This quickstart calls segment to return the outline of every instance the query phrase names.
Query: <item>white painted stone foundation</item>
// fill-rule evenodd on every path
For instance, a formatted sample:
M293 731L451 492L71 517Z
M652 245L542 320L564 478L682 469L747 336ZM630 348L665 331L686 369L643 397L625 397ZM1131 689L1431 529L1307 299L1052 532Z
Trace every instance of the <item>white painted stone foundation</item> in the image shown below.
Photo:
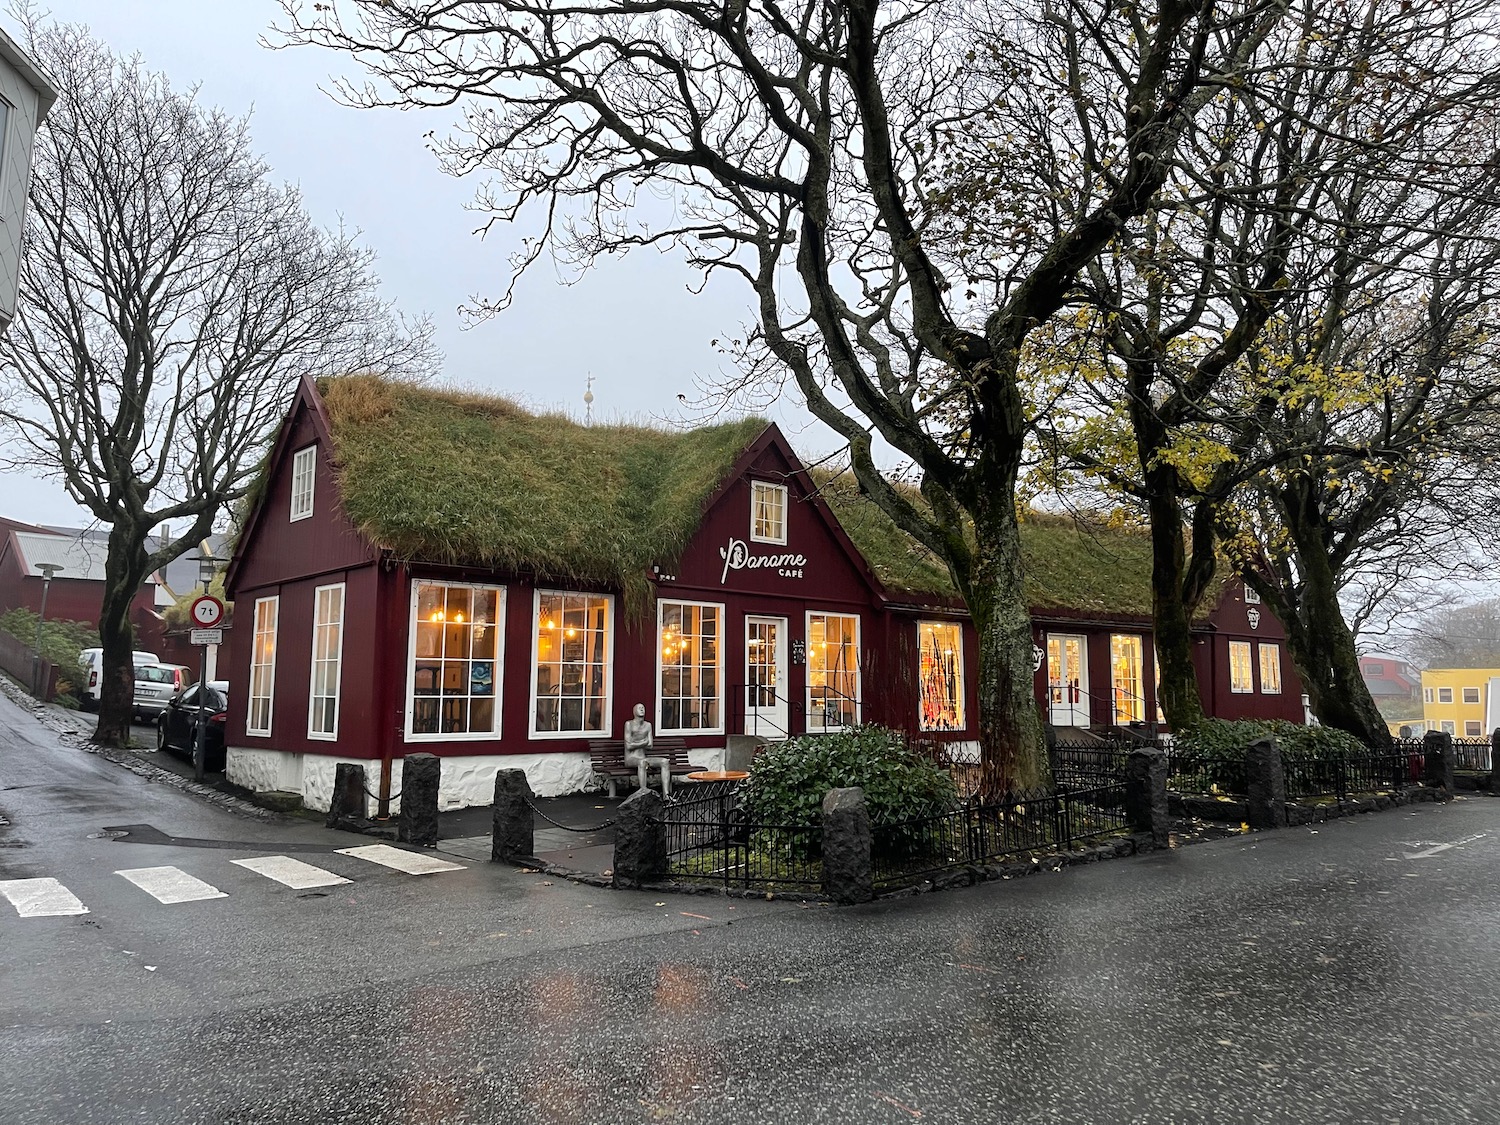
M578 752L536 754L442 757L439 810L488 805L493 801L495 776L499 769L523 769L536 796L557 796L599 787L587 754ZM226 755L226 777L230 782L256 792L281 791L301 793L304 807L323 812L329 808L336 766L345 761L364 767L366 788L371 793L379 792L380 761L230 746ZM392 763L392 812L399 812L402 764L399 758ZM706 768L716 768L711 759L722 759L722 750L694 751L690 759L697 765L703 756ZM367 797L367 814L375 812L377 800Z

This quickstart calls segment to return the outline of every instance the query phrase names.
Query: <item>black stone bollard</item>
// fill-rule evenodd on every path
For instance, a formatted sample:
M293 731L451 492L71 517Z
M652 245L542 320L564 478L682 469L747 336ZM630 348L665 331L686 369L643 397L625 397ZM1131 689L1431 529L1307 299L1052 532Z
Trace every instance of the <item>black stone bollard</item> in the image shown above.
M822 808L823 849L822 876L823 890L837 902L848 904L864 902L873 899L872 833L865 794L860 787L831 789L825 796Z
M616 886L638 886L665 878L669 870L663 812L664 804L661 794L655 790L645 789L636 791L620 805L617 816L613 866L613 881Z
M403 761L401 789L401 810L397 837L399 841L425 847L435 847L438 839L438 798L440 782L441 760L431 753L417 753L406 756Z
M1423 739L1424 763L1423 781L1428 788L1439 788L1450 794L1454 791L1455 754L1452 735L1442 731L1427 732Z
M1130 752L1126 767L1125 808L1127 821L1135 832L1151 834L1153 842L1159 846L1168 846L1170 830L1167 797L1167 782L1168 764L1166 756L1158 750L1138 749Z
M533 796L524 769L500 769L496 774L492 819L492 861L505 861L531 858L534 854L534 837L535 819L531 802Z
M1491 771L1488 782L1490 792L1494 795L1500 796L1500 726L1491 733Z
M337 828L341 822L364 819L367 811L364 767L351 763L337 763L335 771L335 776L328 813L325 819L325 827Z
M1268 829L1285 827L1287 823L1284 770L1278 745L1273 737L1263 737L1252 742L1246 750L1247 821L1252 829Z

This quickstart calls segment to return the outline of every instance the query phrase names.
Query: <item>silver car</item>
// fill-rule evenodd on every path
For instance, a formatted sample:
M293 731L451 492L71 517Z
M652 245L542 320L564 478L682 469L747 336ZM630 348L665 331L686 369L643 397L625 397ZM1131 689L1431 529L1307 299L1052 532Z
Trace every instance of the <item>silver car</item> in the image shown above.
M194 678L185 666L170 664L138 665L135 670L135 684L133 709L136 716L151 722L166 711L168 702Z

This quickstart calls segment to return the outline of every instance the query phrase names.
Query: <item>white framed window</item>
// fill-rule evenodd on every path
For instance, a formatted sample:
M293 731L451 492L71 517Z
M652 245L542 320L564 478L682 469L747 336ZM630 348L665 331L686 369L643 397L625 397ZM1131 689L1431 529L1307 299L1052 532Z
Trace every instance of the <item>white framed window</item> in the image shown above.
M313 514L316 459L316 446L310 446L296 452L293 457L293 463L290 514L290 521L294 522L309 517Z
M723 638L724 606L714 603L663 601L658 603L658 671L657 728L661 732L723 734Z
M962 628L958 622L924 622L918 622L920 692L919 697L919 726L921 731L959 731L965 728Z
M1465 720L1465 737L1481 737L1481 720Z
M851 615L808 613L806 620L807 654L807 730L812 731L834 730L859 724L860 713L859 617Z
M1462 687L1462 702L1466 704L1476 704L1480 703L1480 689L1477 687Z
M1243 587L1243 599L1246 605L1256 604L1260 604L1262 600L1257 591L1247 583Z
M1429 704L1434 702L1434 689L1430 687L1425 687L1423 690L1423 696L1424 702Z
M1455 720L1442 720L1440 724L1441 731L1453 736L1456 732Z
M410 643L407 684L407 740L415 741L494 739L500 731L500 700L498 687L503 681L503 636L505 588L500 586L418 580L412 582Z
M1262 694L1281 694L1282 690L1280 644L1262 642L1258 647L1261 690Z
M1134 634L1112 634L1110 639L1113 722L1119 724L1143 721L1145 713L1145 700L1143 686L1143 674L1144 662L1142 637Z
M1251 645L1248 641L1229 641L1230 693L1243 694L1253 693L1253 679Z
M606 595L537 590L534 600L530 735L534 738L573 737L610 734L610 704L612 684L613 597Z
M787 542L786 520L788 491L786 487L759 481L751 481L751 516L750 539L755 542L785 545Z
M254 609L252 646L247 703L246 734L250 736L269 736L271 732L274 695L276 640L279 610L279 596L256 598Z
M1438 703L1453 703L1453 689L1450 687L1438 687Z
M310 681L308 738L322 740L337 740L338 727L345 593L345 584L339 583L318 587L315 591L315 602L312 641L312 659Z

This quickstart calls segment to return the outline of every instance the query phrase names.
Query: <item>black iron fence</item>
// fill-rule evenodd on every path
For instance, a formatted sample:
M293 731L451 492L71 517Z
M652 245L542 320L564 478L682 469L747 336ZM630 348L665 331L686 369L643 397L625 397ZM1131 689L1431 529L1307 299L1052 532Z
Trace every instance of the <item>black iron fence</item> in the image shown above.
M1324 796L1344 798L1356 793L1369 793L1393 790L1421 781L1423 761L1420 751L1394 749L1390 751L1372 751L1367 754L1321 759L1287 756L1282 759L1287 799Z
M982 864L1028 852L1064 850L1128 828L1125 816L1122 784L1112 784L1087 788L1068 788L1019 794L997 803L971 802L955 810L930 817L872 826L874 879L876 886L898 885L953 868Z
M1455 768L1459 770L1476 771L1491 771L1491 742L1487 739L1460 739L1454 738L1453 743L1455 754Z
M753 824L746 819L736 797L737 781L704 783L678 792L664 808L663 819L668 858L675 874L697 880L708 880L742 888L782 886L814 888L821 884L822 827Z
M1174 750L1168 754L1168 788L1179 792L1214 794L1243 794L1247 788L1245 756L1243 752L1236 754L1204 754Z

